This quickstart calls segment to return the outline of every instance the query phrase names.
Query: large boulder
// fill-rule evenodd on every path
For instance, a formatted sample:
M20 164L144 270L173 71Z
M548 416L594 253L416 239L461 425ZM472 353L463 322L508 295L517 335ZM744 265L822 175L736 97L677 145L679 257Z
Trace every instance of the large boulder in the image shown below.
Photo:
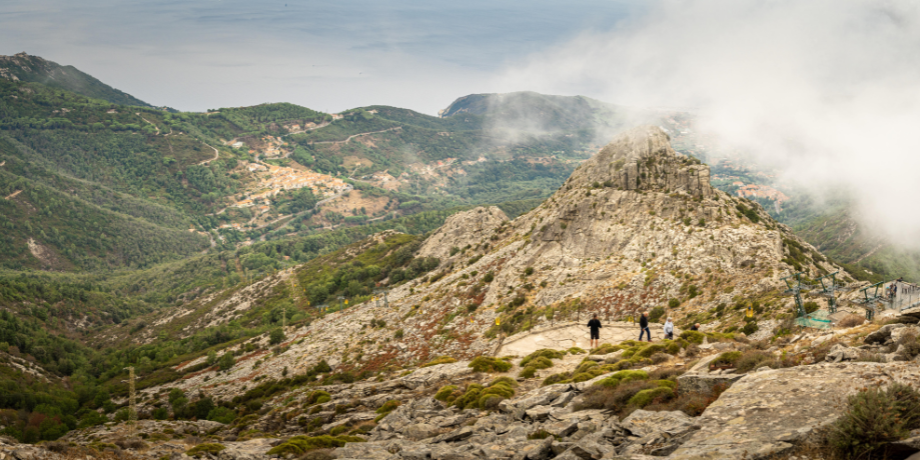
M818 429L832 423L843 413L845 397L867 387L875 387L897 381L908 383L917 381L920 371L913 363L884 363L855 362L832 364L828 363L769 370L749 374L735 383L696 420L701 427L669 457L676 460L717 459L762 458L783 452Z
M867 335L864 340L864 343L869 344L886 344L891 338L892 332L896 329L904 328L907 325L896 323L894 324L888 324L883 326L879 329Z
M720 386L729 387L745 376L742 374L691 374L687 373L678 377L678 384L679 392L683 394L690 393L698 393L706 395L712 395L716 386Z

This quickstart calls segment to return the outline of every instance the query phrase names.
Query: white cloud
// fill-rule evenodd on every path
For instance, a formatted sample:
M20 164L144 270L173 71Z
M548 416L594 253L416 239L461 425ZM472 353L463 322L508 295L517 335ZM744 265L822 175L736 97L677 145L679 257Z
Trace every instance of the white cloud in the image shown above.
M524 89L559 94L585 94L614 103L642 106L692 107L700 114L703 128L718 135L725 143L751 152L761 161L782 167L786 178L817 192L836 187L846 187L856 199L864 221L882 229L899 242L917 244L920 233L920 213L915 202L920 193L920 139L915 130L920 124L920 60L915 57L920 45L920 12L914 3L906 1L697 0L683 1L659 1L645 13L623 21L608 31L587 33L554 48L514 63L495 82L504 91Z

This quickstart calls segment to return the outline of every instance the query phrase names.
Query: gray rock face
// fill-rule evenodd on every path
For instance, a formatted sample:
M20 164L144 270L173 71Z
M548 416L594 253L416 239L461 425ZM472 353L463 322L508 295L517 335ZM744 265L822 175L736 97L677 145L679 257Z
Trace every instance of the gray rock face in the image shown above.
M911 363L892 363L888 364L856 362L857 363L822 364L764 371L748 375L736 382L700 416L697 422L702 428L695 433L669 457L676 460L707 459L741 459L746 451L748 459L761 458L784 451L819 428L833 422L841 413L846 396L863 387L888 384L893 381L914 382L920 377L920 371Z
M825 360L828 362L835 363L843 361L853 361L858 359L861 355L860 350L840 344L833 346L826 356Z
M714 388L718 385L730 386L745 376L742 374L685 374L678 377L678 384L679 392L684 393L690 393L713 394Z
M440 228L425 241L417 253L418 257L437 257L443 262L451 258L450 254L451 248L455 247L461 249L468 245L474 246L480 243L483 234L489 234L509 219L502 210L494 206L489 207L479 207L450 216Z
M889 324L883 326L878 330L867 335L864 340L864 343L869 344L884 344L890 340L893 330L906 327L906 324Z

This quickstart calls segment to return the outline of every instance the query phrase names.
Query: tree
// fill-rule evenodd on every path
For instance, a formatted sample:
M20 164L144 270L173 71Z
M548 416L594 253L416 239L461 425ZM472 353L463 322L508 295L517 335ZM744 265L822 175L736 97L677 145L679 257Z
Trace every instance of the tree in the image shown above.
M285 336L283 332L280 328L275 328L277 329L272 330L270 334L270 344L275 345L280 343L285 340Z
M213 350L212 350L208 352L206 360L206 364L210 366L215 364L217 361L217 356L215 351Z
M222 355L218 363L220 370L225 371L231 369L235 363L235 360L232 354L228 352Z

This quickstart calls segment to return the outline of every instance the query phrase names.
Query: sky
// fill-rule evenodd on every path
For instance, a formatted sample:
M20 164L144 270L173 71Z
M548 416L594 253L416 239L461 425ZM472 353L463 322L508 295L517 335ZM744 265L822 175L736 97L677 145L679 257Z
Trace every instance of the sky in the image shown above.
M782 179L821 198L828 190L849 192L855 202L854 210L861 224L899 244L920 250L920 213L915 202L920 193L920 137L914 132L920 121L920 6L911 0L669 0L485 1L340 0L335 2L212 0L4 0L0 5L0 55L22 51L76 67L151 104L196 111L269 102L290 102L326 112L377 104L399 106L434 115L458 97L473 93L523 91L587 96L607 102L640 107L679 107L693 110L699 118L699 129L720 139L723 145L752 155L762 164L779 168Z
M459 96L496 90L496 77L511 62L577 36L587 30L604 30L642 7L639 0L512 1L374 0L307 1L195 0L4 0L0 5L0 54L13 54L22 51L77 68L148 103L192 111L269 102L290 102L327 112L377 104L399 106L434 115Z

